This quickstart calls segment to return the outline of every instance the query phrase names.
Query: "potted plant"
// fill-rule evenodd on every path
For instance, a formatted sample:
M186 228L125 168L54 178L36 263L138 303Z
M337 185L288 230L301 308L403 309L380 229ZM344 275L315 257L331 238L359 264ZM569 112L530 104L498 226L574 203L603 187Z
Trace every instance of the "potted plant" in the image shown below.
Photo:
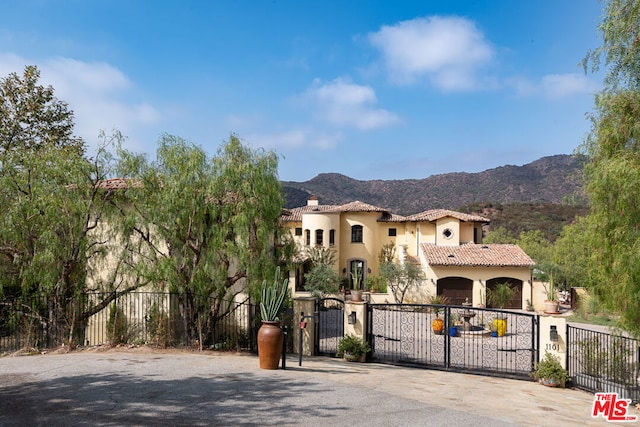
M444 330L444 320L439 317L439 313L442 308L441 306L450 304L450 300L448 297L441 295L431 295L428 299L428 304L432 305L431 309L435 314L436 317L431 322L433 332L437 335L442 335Z
M261 369L277 369L282 351L284 334L280 326L279 317L288 289L288 278L280 282L280 267L276 269L273 285L267 286L266 279L263 280L260 304L260 308L262 325L258 331L257 337L260 366Z
M362 296L363 292L361 288L360 289L361 284L360 283L362 279L362 271L361 267L355 266L351 274L353 281L353 289L351 293L352 295L352 301L357 302L362 301Z
M515 293L515 288L511 287L509 283L505 282L497 284L494 288L487 289L487 299L490 305L504 310L505 305L512 299ZM506 316L496 316L494 319L494 325L497 332L497 336L503 336L506 334L507 326Z
M350 361L364 362L366 355L370 350L369 344L363 338L353 335L346 335L339 342L336 355L344 357L345 360Z
M527 299L526 302L526 311L530 312L534 312L535 310L535 309L530 299Z
M456 313L450 313L449 320L449 335L450 337L454 337L458 336L459 320L459 315Z
M569 380L569 375L566 369L563 368L558 358L546 351L544 357L537 365L536 369L532 372L531 376L542 384L551 387L564 387L566 382Z
M555 277L561 274L561 270L559 266L550 262L546 262L537 266L534 272L539 280L543 282L546 298L544 302L544 312L550 314L555 314L559 313L559 301L557 291L557 287L555 281Z

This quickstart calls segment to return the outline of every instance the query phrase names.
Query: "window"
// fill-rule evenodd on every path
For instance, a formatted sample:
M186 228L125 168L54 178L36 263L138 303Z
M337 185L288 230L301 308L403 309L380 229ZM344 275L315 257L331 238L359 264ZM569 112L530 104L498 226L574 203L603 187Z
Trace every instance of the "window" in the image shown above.
M322 245L323 243L323 230L321 229L317 229L315 233L316 235L315 241L316 245Z
M388 236L396 236L397 234L396 228L389 228L388 232Z
M351 229L351 242L354 243L362 243L363 241L363 226L359 225L353 225Z
M310 230L306 229L305 232L305 243L308 247L310 244Z
M295 235L298 236L302 236L302 228L300 227L296 227L295 230Z
M452 230L450 228L446 228L442 233L444 238L446 239L450 239L452 238L454 234Z
M336 230L332 229L329 232L329 244L330 246L334 246L335 244L335 231Z

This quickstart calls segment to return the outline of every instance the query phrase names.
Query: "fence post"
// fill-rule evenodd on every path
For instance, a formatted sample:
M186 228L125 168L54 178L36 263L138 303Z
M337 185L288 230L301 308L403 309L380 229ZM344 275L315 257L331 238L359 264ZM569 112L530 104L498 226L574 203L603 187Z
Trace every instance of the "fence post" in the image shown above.
M558 358L563 368L567 369L567 322L565 317L554 315L541 315L539 325L540 347L537 361L539 362L544 355L546 351Z
M367 339L367 312L368 302L361 302L345 301L344 310L344 335L351 335L359 337L366 341Z
M315 334L315 326L313 322L308 321L305 329L302 329L299 324L295 323L293 332L294 336L294 353L310 356L314 356ZM293 308L294 306L294 312L293 316L294 322L298 322L302 313L309 315L313 314L315 310L315 299L313 298L303 297L294 299Z

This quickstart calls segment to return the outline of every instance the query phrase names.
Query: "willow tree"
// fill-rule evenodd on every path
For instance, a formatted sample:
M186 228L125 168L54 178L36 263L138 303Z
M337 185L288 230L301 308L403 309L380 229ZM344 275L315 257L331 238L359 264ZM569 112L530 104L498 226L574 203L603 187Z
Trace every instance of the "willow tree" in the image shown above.
M63 340L73 340L78 325L124 290L105 278L90 281L92 266L98 268L108 251L105 233L96 233L99 225L112 206L109 194L97 185L108 173L111 158L103 145L92 160L84 156L84 142L73 134L73 113L64 102L55 98L52 87L38 85L39 72L36 67L27 66L22 77L14 73L0 80L0 205L2 212L0 219L0 293L4 305L17 298L32 302L22 306L23 317L20 321L31 323L38 331L46 331L49 344L57 344ZM93 290L108 290L104 298L93 305L79 304L80 298Z
M122 212L122 234L140 243L140 253L137 257L136 274L142 281L158 288L178 293L184 312L185 327L191 338L198 338L201 345L217 319L226 311L225 302L230 302L238 292L255 290L264 277L272 275L277 261L273 249L283 203L277 172L277 157L274 153L247 148L234 134L219 150L216 156L210 157L203 149L176 136L165 135L160 139L156 160L150 163L145 157L124 151L121 155L121 173L140 180L140 184L126 191L130 206Z
M584 228L587 232L587 239L590 249L591 290L606 307L620 314L620 327L640 336L640 222L640 99L640 37L638 33L640 26L640 2L628 0L610 0L605 3L606 13L598 28L603 37L602 47L588 53L583 64L597 71L602 67L607 71L603 90L596 96L595 109L591 115L592 129L582 149L590 159L585 169L587 181L586 189L590 202L591 210Z

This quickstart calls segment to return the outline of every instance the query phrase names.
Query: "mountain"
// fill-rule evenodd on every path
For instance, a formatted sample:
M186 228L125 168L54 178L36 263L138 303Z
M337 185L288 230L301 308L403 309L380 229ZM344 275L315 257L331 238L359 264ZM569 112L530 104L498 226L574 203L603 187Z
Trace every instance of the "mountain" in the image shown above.
M559 204L568 198L581 200L581 176L584 159L578 156L566 155L556 155L542 158L522 166L508 165L476 173L457 172L435 175L422 179L392 180L375 180L361 181L336 173L323 173L306 182L282 181L286 199L286 207L290 208L305 205L311 195L316 196L321 204L341 204L356 200L386 208L395 213L406 215L417 213L429 209L441 208L457 210L469 205L487 203L507 204L522 203Z

